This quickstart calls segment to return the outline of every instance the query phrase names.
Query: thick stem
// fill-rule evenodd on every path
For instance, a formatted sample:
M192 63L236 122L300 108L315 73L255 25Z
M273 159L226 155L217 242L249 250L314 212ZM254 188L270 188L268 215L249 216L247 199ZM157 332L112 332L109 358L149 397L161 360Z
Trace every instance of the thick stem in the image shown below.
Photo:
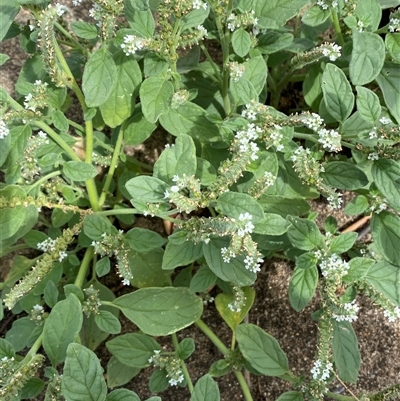
M201 319L198 320L194 322L197 326L210 340L221 352L224 356L228 354L230 352L229 350L214 333Z
M247 401L253 401L253 399L246 381L241 371L235 370L234 373L238 381L245 399Z
M82 288L83 285L89 269L90 263L93 257L94 251L94 247L90 247L86 249L83 259L80 266L79 271L74 284L80 288Z
M102 193L99 200L99 204L100 208L103 205L107 195L108 190L111 184L115 170L116 169L118 160L122 146L123 139L124 135L124 129L120 128L115 146L115 147L111 162L107 175L102 191Z
M342 47L346 44L345 43L341 30L338 15L337 11L333 6L331 9L331 20L333 24L334 28L336 32L339 43Z

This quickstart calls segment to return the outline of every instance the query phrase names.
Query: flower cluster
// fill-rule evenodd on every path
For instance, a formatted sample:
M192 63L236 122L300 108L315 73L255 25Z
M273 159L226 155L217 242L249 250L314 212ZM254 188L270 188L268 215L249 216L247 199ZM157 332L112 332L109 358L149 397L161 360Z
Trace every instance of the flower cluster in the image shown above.
M328 379L333 369L333 364L329 362L324 363L320 360L316 360L312 369L311 368L311 373L314 380L325 381Z
M397 306L392 309L391 310L387 309L383 312L385 317L387 318L390 323L394 322L398 319L400 319L400 308Z
M141 38L135 35L125 35L124 38L124 43L121 44L121 47L127 56L135 54L136 52L141 50L145 48L150 44L151 40L152 39L147 39Z
M45 240L37 244L37 248L42 251L47 253L52 252L58 252L58 261L61 262L66 256L67 258L67 253L63 250L58 250L58 246L59 238L55 240L51 239L52 238L48 238Z
M9 130L6 124L3 119L0 118L0 139L4 139L7 135L8 136L10 131Z
M36 304L36 306L35 304L30 312L30 320L35 321L35 322L37 325L41 325L43 323L43 319L44 309L42 305Z
M33 87L32 93L28 93L25 97L24 106L26 110L36 111L36 109L41 109L45 108L48 104L49 96L47 92L47 88L48 84L47 82L42 83L42 80L36 80Z
M390 17L390 19L388 27L389 32L396 32L400 31L400 20L399 11L395 11L397 12L391 14Z
M339 322L344 321L352 322L358 319L357 312L359 311L359 307L358 306L355 302L355 300L354 300L350 303L346 303L342 305L340 305L343 309L343 313L336 313L332 314L332 318Z
M185 89L181 89L176 92L173 95L171 102L171 107L174 109L176 109L187 101L189 97L189 92Z
M386 198L384 198L378 195L372 195L372 204L370 207L371 212L378 214L387 209L388 207Z
M170 386L175 386L184 381L184 376L181 368L180 359L174 356L168 355L167 356L161 355L161 350L154 350L153 356L149 358L148 362L156 367L160 369L165 369Z
M308 113L302 115L302 120L305 126L314 131L317 132L324 126L324 121L318 114L314 113L308 114Z
M266 148L268 149L273 146L275 147L277 151L282 151L284 150L284 146L281 142L283 138L284 138L282 133L281 132L282 128L280 125L274 124L273 123L273 128L267 131L267 135L265 136Z
M91 245L94 247L96 253L100 254L101 256L110 255L114 255L117 261L117 268L119 276L123 278L123 284L128 286L133 278L129 263L129 254L130 250L128 245L125 243L122 230L119 230L117 234L113 233L114 234L103 233L101 241L93 241Z
M322 260L319 265L323 276L328 279L331 279L335 281L346 275L350 267L348 263L339 257L341 256L335 253L330 256Z
M343 203L342 194L332 190L327 198L328 204L328 209L330 210L341 209Z
M308 148L304 148L301 146L296 150L291 157L292 163L293 161L295 171L299 174L299 178L305 183L318 187L322 185L322 178L320 177L320 173L325 172L324 168L315 158L311 156L311 150Z
M180 211L184 211L188 213L202 206L202 202L201 185L200 180L196 178L192 175L188 176L184 174L181 176L175 175L172 180L175 184L170 187L170 189L164 192L164 198L169 200L169 202L175 204ZM187 192L184 194L180 193L183 191Z
M245 234L251 234L254 228L254 224L252 222L252 216L250 213L246 212L245 214L241 213L239 216L239 222L242 222L241 226L238 230L237 235L242 238Z
M234 297L233 301L228 304L228 308L233 312L237 313L240 312L246 300L246 299L245 295L241 287L237 286L233 286L232 291L233 289Z
M386 117L383 117L379 119L379 122L383 125L387 125L392 124L392 120L390 118Z
M66 11L67 13L68 9L66 6L59 4L61 3L56 3L55 6L57 15L60 16L62 16Z
M82 310L88 318L92 313L95 314L99 314L99 308L101 304L99 296L99 290L95 289L92 284L90 287L83 290L84 291L86 295L86 299L83 303L82 306Z
M238 82L240 78L241 78L245 71L245 65L239 63L235 61L229 63L228 66L230 77L233 82Z
M330 5L323 0L318 0L316 4L323 10L327 10L329 7L330 6L336 8L338 5L338 1L336 0L332 0Z
M200 0L194 0L192 4L192 8L195 10L200 10L202 7L205 10L207 10L207 3L204 2Z
M322 52L323 56L328 57L330 61L334 61L341 57L341 46L337 45L333 43L325 43L321 45L320 50Z
M257 140L258 136L262 132L261 128L253 124L249 124L246 130L242 130L238 131L235 135L235 142L232 146L233 148L237 148L238 152L242 155L246 155L253 161L258 159L258 154L259 149L255 142L251 142Z
M255 17L255 12L253 9L252 11L243 13L243 14L236 15L233 13L230 14L227 19L227 23L228 29L232 32L239 28L251 26L252 26L256 27L258 23L258 18Z

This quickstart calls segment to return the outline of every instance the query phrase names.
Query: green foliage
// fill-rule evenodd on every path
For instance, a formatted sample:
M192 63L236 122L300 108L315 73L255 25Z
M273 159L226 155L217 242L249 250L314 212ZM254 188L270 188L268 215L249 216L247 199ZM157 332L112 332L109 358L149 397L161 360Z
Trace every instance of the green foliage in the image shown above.
M369 297L390 322L400 318L399 278L400 256L400 156L400 33L398 0L319 1L299 0L177 1L95 1L92 20L64 22L63 5L49 5L47 0L11 0L0 4L0 41L16 38L29 56L22 66L15 87L15 99L0 87L0 168L4 182L0 183L0 256L5 256L26 249L30 258L17 254L2 276L1 299L16 317L0 342L0 397L78 400L109 401L140 401L138 394L124 387L144 369L155 368L149 380L149 390L160 393L170 386L186 387L191 401L217 401L223 398L213 378L235 373L246 401L260 396L255 388L248 388L242 372L262 376L276 376L293 384L293 390L282 393L276 401L299 401L339 397L327 388L335 375L345 382L356 383L362 359L352 324L357 318L357 297ZM295 312L303 311L312 300L319 300L317 348L311 375L295 376L277 340L254 323L253 304L258 296L255 284L262 266L272 258L286 259L293 269L288 286L288 299ZM201 378L186 362L201 355L190 331L180 332L195 324L222 353ZM340 211L370 224L372 239L368 244L359 240L359 233L342 229L332 211ZM202 320L204 309L215 298L215 306L206 312L232 332L230 344L225 345ZM105 380L96 349L105 342L110 357L101 358L107 371ZM396 386L368 398L400 397ZM7 69L13 54L0 54L0 66ZM29 14L27 25L20 25L20 11ZM382 9L389 11L389 23L383 24ZM0 307L0 319L7 315ZM147 401L161 401L157 395Z

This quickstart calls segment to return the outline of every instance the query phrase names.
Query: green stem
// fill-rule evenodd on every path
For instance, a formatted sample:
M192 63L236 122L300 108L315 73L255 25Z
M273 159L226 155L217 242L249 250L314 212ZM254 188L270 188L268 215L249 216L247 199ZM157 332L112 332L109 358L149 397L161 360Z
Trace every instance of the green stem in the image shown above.
M150 165L139 161L135 158L131 156L127 156L127 160L128 162L143 168L150 171L153 171L153 167Z
M5 248L4 249L0 251L0 258L1 258L6 255L12 252L14 252L16 251L30 248L28 245L24 244L20 244L11 247Z
M72 126L78 130L83 133L84 131L84 130L83 126L73 121L74 120L67 119L68 123L68 124Z
M218 67L215 62L214 62L205 45L201 42L199 44L201 49L212 67L214 71L215 75L216 79L217 77L217 81L221 86L223 82L222 81L220 71Z
M38 351L42 344L43 336L43 332L36 340L25 357L24 359L29 358L35 355L36 355L37 351Z
M214 333L201 319L199 319L193 323L197 324L196 325L210 340L221 352L225 357L230 351L229 350Z
M234 373L238 381L245 399L247 401L253 401L249 388L243 375L240 371L236 370L235 369Z
M74 284L80 288L83 286L85 278L86 278L90 263L93 257L94 251L94 247L90 247L86 249L83 259L80 266L79 271Z
M108 190L111 184L115 170L117 166L118 159L122 148L122 144L124 135L124 131L121 126L119 131L114 151L109 169L107 175L102 191L102 193L99 200L99 204L100 208L103 205L107 195Z
M345 396L331 392L327 392L326 394L331 398L341 401L355 401L355 398L351 396Z
M79 49L81 52L87 56L89 55L89 53L75 38L58 23L56 21L55 26L66 38L67 38L73 43L75 47Z
M193 382L192 384L191 378L187 369L185 362L181 359L180 358L180 363L182 371L183 374L187 383L190 393L192 393L194 389ZM171 334L172 339L175 350L176 352L179 346L179 345L176 333L172 333L174 334Z
M331 9L331 20L333 24L334 28L336 32L339 43L342 47L346 44L345 43L341 30L339 21L338 14L335 8L333 6Z
M126 208L124 209L114 209L97 211L95 214L98 215L106 216L117 215L123 215L136 214L140 214L142 213L138 210L133 208Z

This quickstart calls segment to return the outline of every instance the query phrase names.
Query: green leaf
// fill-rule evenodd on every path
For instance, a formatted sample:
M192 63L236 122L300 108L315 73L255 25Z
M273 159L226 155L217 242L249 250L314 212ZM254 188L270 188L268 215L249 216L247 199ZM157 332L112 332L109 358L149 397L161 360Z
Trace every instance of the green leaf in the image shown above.
M142 80L142 74L137 61L133 58L127 58L121 50L114 55L114 59L116 67L116 84L105 102L101 104L100 109L104 122L112 128L115 128L128 118L132 113L134 108L136 91Z
M195 274L192 278L189 289L193 292L203 292L210 288L215 284L217 280L217 276L212 272L208 266L202 266Z
M12 327L6 333L5 338L12 346L16 352L18 352L25 348L28 344L29 338L33 331L36 327L36 323L28 317L23 317L13 322Z
M367 209L369 205L368 200L364 195L359 195L354 199L347 203L344 210L345 214L350 215L357 215L361 214Z
M278 29L283 27L287 21L296 15L302 7L310 2L307 0L271 0L267 1L263 0L257 0L252 3L252 8L255 12L255 14L259 19L258 26L263 29Z
M157 77L148 77L142 84L140 88L140 96L142 107L142 112L147 120L152 123L156 123L160 116L169 109L171 100L174 92L173 84L165 79Z
M319 5L314 5L314 6L310 8L303 14L302 18L302 22L307 25L312 27L316 27L323 24L329 17L330 15L330 10L328 7L326 10L322 9Z
M349 268L346 275L342 279L347 283L351 283L363 279L367 274L370 269L376 262L372 259L361 257L357 257L352 259L348 262L350 267Z
M303 401L303 395L301 392L293 391L282 393L276 401Z
M51 216L51 221L54 227L58 228L69 222L74 215L74 213L70 211L66 212L63 211L65 210L59 209L53 209Z
M354 106L354 97L351 86L342 70L333 64L328 63L325 68L322 78L322 91L326 107L330 115L338 122L344 122L350 115Z
M313 253L314 252L307 252L295 257L296 264L296 268L297 267L301 269L311 269L316 267L317 260Z
M131 249L137 252L142 253L147 253L157 248L161 247L165 244L166 240L161 235L156 232L146 229L138 227L134 227L134 228L128 231L124 237L128 242Z
M116 83L117 72L117 68L112 57L105 47L103 47L93 52L85 66L82 78L82 89L85 96L85 100L88 107L97 107L103 104L108 98L112 92Z
M20 6L17 1L11 0L0 4L0 42L5 37L14 19L20 10Z
M202 185L207 186L211 185L216 179L216 173L215 169L211 164L210 162L204 159L196 157L197 162L196 171L195 177L199 179Z
M88 40L97 38L98 34L97 27L89 23L82 21L74 21L72 22L71 22L70 26L72 30L75 34L77 36L84 39L88 39Z
M25 151L28 139L32 134L32 129L28 124L23 126L18 126L11 129L8 136L2 140L2 146L0 146L0 166L3 166L3 168L8 168L14 165L19 163L23 156Z
M131 179L126 183L126 188L128 192L133 199L139 200L143 202L155 203L164 201L165 197L165 192L169 187L166 183L157 178L148 176L139 176Z
M245 29L241 28L235 30L232 36L231 41L232 46L234 51L237 55L241 57L245 57L248 53L250 49L251 43L251 39L249 34Z
M377 83L382 91L385 102L390 112L395 118L398 124L400 124L400 88L398 84L400 77L400 66L395 64L389 65L383 67L380 73L376 78Z
M357 18L365 23L365 27L368 27L367 31L371 31L373 32L377 30L381 21L382 15L382 8L380 4L379 5L379 0L363 0L362 2L358 2L355 9L354 14Z
M69 128L69 124L67 119L64 114L64 113L59 110L57 110L51 115L54 126L59 130L62 131L67 132Z
M358 235L356 232L345 232L347 233L342 233L338 236L333 239L330 246L330 250L332 253L341 254L346 252L350 249L351 249L357 239Z
M19 395L20 395L21 399L33 399L37 396L43 391L45 384L42 380L36 377L31 377L25 384L21 391Z
M13 208L6 208L1 211L0 216L0 241L3 241L13 236L20 228L24 222L27 214L27 208L21 206L17 206Z
M190 401L220 401L220 396L219 389L217 384L209 374L206 374L197 381L193 391L191 395Z
M99 314L95 314L95 321L98 327L103 331L110 334L118 334L121 330L121 325L118 318L112 314L112 313L105 310L99 310Z
M106 256L96 262L95 270L98 277L102 277L109 273L110 269L110 260L108 256Z
M169 380L167 376L167 373L165 369L158 369L153 372L153 373L150 378L149 383L149 388L151 392L159 392L163 391L167 389L169 385Z
M287 198L280 196L275 196L263 195L257 200L263 209L266 214L277 214L283 217L285 217L289 214L296 216L307 214L310 210L310 206L308 202L304 199Z
M256 233L266 235L281 235L285 233L290 225L288 221L279 215L271 213L266 213L263 221L259 223L256 223L253 232Z
M210 6L205 9L202 7L198 8L200 9L195 9L184 15L182 19L181 18L182 28L181 26L182 31L191 28L196 27L202 24L208 16L210 11Z
M304 80L302 89L305 102L315 111L318 111L322 96L322 74L321 65L317 64L313 64L309 69L306 75Z
M295 217L289 216L287 218L292 225L289 228L287 234L292 244L296 247L300 249L308 251L320 246L325 242L322 235L316 224L312 221L306 219L302 219Z
M355 85L364 85L370 82L378 76L383 66L385 59L385 46L382 38L377 34L369 32L358 32L357 30L353 30L353 47L349 69L350 80Z
M369 184L368 178L363 171L351 163L338 161L333 161L323 165L325 171L321 175L325 183L330 186L340 189L349 190L354 190L359 189Z
M381 107L380 102L378 96L374 92L369 89L365 88L361 86L357 86L357 96L356 100L357 108L362 118L373 125L375 125L381 114Z
M11 343L2 338L0 338L0 358L7 357L7 358L11 358L15 356L15 352L13 347Z
M187 241L182 244L173 244L169 242L166 247L163 259L162 266L162 270L171 270L177 267L189 265L199 259L203 256L202 243L195 244L191 241Z
M94 353L82 345L75 343L68 345L67 356L64 366L61 389L61 393L66 399L66 401L80 401L84 400L91 401L102 401L106 400L107 388L103 375L103 370L97 357Z
M166 113L160 116L160 123L164 129L165 129L172 135L177 136L184 134L190 135L193 139L198 139L202 142L215 142L220 140L220 134L217 125L208 120L206 111L201 107L191 102L187 102L174 109L170 108Z
M152 287L163 287L171 284L171 280L170 278L171 272L162 269L162 265L164 253L164 249L157 248L148 253L130 252L129 259L130 268L133 278L130 283L137 288Z
M118 389L113 391L107 395L106 400L107 401L140 401L140 399L138 395L134 392L130 390L123 388L125 389Z
M242 77L236 82L232 80L230 82L230 89L234 102L237 106L249 103L253 100L258 98L258 94L252 83L244 77Z
M110 221L106 217L93 214L85 216L84 220L83 229L84 232L90 239L98 241L103 239L104 234L110 235L113 231L113 227Z
M298 312L305 308L314 296L318 282L318 271L316 266L307 269L301 268L296 267L291 277L289 285L289 300L292 307Z
M334 320L332 321L333 327L333 336L332 347L335 363L339 376L343 381L355 383L357 381L361 360L361 356L358 347L358 343L356 335L352 326L349 322L338 322Z
M225 192L218 198L217 203L216 209L221 213L233 218L238 219L241 214L248 213L252 215L252 223L260 223L264 221L265 217L262 208L254 198L249 195L235 192Z
M267 76L268 72L268 68L266 62L262 56L259 55L257 56L245 61L243 64L245 66L245 70L242 76L242 78L249 81L252 85L258 96L262 92L266 85Z
M150 137L151 133L156 129L157 125L148 121L144 116L140 110L139 112L134 115L125 123L124 128L124 138L126 145L130 145L134 146L143 143L146 139Z
M132 378L138 375L142 368L136 368L122 364L114 355L109 360L107 364L107 384L110 389L116 387L121 386L128 383Z
M258 41L257 48L262 53L267 55L275 53L286 48L292 44L294 38L292 34L288 33L283 33L271 30L257 37Z
M385 36L385 43L387 51L393 59L395 61L400 64L400 33L387 33Z
M177 357L183 360L187 359L192 355L195 350L195 343L193 339L191 338L184 338L179 344L176 350Z
M175 288L171 287L163 288L143 288L129 294L119 297L112 303L123 312L125 316L139 327L146 334L157 336L169 335L189 326L201 316L203 308L202 300L184 287Z
M61 362L63 362L66 356L68 346L73 342L74 342L82 326L82 312L81 303L75 295L71 294L64 300L57 303L45 321L43 332L43 347L48 357L54 366Z
M378 214L373 214L371 221L371 233L375 244L384 259L397 266L400 266L400 248L398 245L400 242L400 218L394 214L384 211Z
M396 305L400 306L400 297L399 293L400 277L400 271L398 266L394 266L386 262L382 262L371 265L371 261L367 259L368 263L370 267L366 272L361 272L365 275L364 280L369 284L373 286L377 292L381 293L393 303Z
M50 308L54 308L58 301L59 293L58 289L54 283L53 281L49 280L46 285L44 292L44 298L46 303Z
M129 24L134 33L140 37L147 38L152 38L154 33L155 27L155 22L152 13L150 9L134 9L130 8L126 15Z
M235 312L230 309L229 305L235 301L235 295L233 294L221 293L216 296L215 300L215 304L218 311L220 315L230 328L234 332L239 324L242 322L250 310L254 302L255 296L255 290L250 287L243 287L242 290L244 294L245 300L241 308L240 312Z
M154 350L161 350L160 345L151 337L143 334L135 333L129 333L117 337L107 342L106 346L110 353L116 357L119 361L125 365L132 367L142 368L150 365L149 360L154 354Z
M155 177L167 182L172 182L174 176L177 175L181 177L185 174L189 176L195 175L197 167L196 152L196 148L193 139L188 135L182 134L176 138L175 145L164 150L154 165L153 173Z
M208 244L203 243L203 252L209 268L216 276L224 281L229 282L241 287L253 285L257 275L245 268L244 261L244 257L237 257L233 259L228 263L223 260L221 252L221 248L229 246L229 241L222 238L212 238Z
M240 324L236 330L236 336L240 350L244 357L254 369L263 374L269 376L281 376L289 371L288 361L286 356L276 339L256 325L250 324Z
M387 159L380 159L375 161L372 167L372 175L375 183L379 190L384 196L391 207L400 212L400 165L398 161Z
M85 181L95 177L98 173L96 168L91 164L83 162L75 161L69 161L64 164L63 168L63 172L66 176L68 178L73 181Z

